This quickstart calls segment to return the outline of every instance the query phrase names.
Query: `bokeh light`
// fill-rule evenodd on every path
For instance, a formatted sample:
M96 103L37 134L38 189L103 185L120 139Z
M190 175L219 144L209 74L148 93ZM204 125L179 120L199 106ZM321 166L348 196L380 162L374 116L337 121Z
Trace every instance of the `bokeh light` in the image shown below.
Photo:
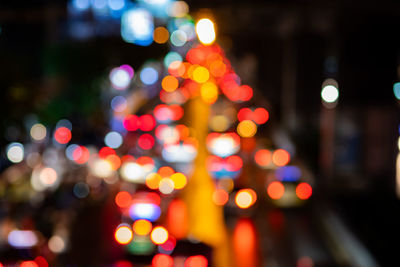
M73 7L77 9L77 10L81 10L82 11L88 9L90 6L90 0L73 0L72 3Z
M179 85L179 82L177 78L173 76L169 75L168 75L164 77L161 84L163 89L168 92L171 92L177 89Z
M244 209L248 208L253 205L256 201L257 196L254 190L250 189L242 189L238 191L235 197L235 202L239 208Z
M214 27L214 24L210 19L204 18L202 19L201 19L197 22L195 27L198 38L200 42L206 45L210 45L211 44L215 41L216 35Z
M187 180L186 176L182 173L178 173L180 172L170 175L172 176L170 177L174 184L174 188L177 189L182 189L186 186L187 182Z
M58 235L54 235L49 239L48 244L48 246L51 252L52 251L54 253L61 253L65 251L66 247L66 242L63 237L62 237Z
M207 267L208 265L208 261L206 257L202 255L197 255L195 256L191 256L187 258L185 262L185 266L183 267Z
M144 219L148 220L152 222L156 220L160 217L161 213L161 210L159 206L155 204L151 203L133 203L129 209L129 213L130 217L134 220L140 219Z
M117 193L115 197L115 203L121 208L125 208L130 206L132 202L132 197L129 192L123 191L121 191Z
M113 87L118 90L124 90L129 86L131 79L130 75L128 71L122 68L115 68L110 72L109 79L110 77L110 81Z
M295 166L285 166L278 168L275 173L276 178L281 181L291 181L291 182L299 180L301 177L301 171L299 167Z
M339 96L339 93L338 88L333 85L328 85L324 86L321 92L321 96L323 101L327 103L332 103L336 102Z
M165 57L163 61L164 61L164 66L167 68L169 68L172 63L177 61L178 62L182 62L182 57L179 53L172 51L170 51Z
M17 248L29 248L35 246L38 242L38 238L34 232L29 230L12 230L8 235L7 239L10 246Z
M43 191L47 189L53 189L57 187L60 181L58 178L58 174L57 173L53 168L49 167L43 167L41 168L37 168L33 170L31 177L31 184L33 188L37 191Z
M24 158L24 147L21 143L16 142L9 144L7 148L7 159L14 163L18 163L22 161Z
M179 17L177 18L183 17L189 12L189 8L188 4L184 1L172 1L168 7L167 12L169 16L174 17Z
M150 134L144 134L140 136L138 140L138 145L141 149L145 150L149 150L150 149L154 146L155 142L155 141L154 137Z
M47 131L45 126L42 124L38 123L36 124L35 124L31 127L30 134L33 140L37 141L41 141L46 138Z
M270 165L272 161L272 155L271 151L270 151L266 149L261 149L256 152L254 157L255 161L260 167L264 167L264 168Z
M195 158L197 154L197 149L195 145L195 144L186 141L183 143L169 144L165 144L164 147L162 151L162 156L167 162L182 163L188 163L192 162Z
M267 190L268 196L272 199L276 200L281 198L284 195L285 189L284 185L281 182L275 181L273 182L272 182L268 185Z
M394 83L393 88L394 96L395 94L396 99L400 100L400 82L396 82L398 83Z
M114 131L107 133L107 134L104 139L105 144L110 147L115 149L121 146L123 142L123 139L120 133Z
M124 245L130 243L133 237L133 234L131 229L127 226L121 226L117 228L115 232L115 240L120 244Z
M142 235L142 236L147 235L151 232L152 228L152 224L150 221L143 219L139 219L141 220L136 220L133 224L132 228L135 234Z
M227 193L225 189L216 189L213 193L212 198L213 202L217 205L221 206L225 205L228 201L229 200L229 196L228 191Z
M163 123L167 123L173 120L174 118L174 112L170 107L170 106L163 104L161 104L156 106L153 112L155 117L157 121ZM159 126L156 131L156 135L159 136L157 133L158 130L162 130L163 127L166 127L164 126Z
M163 177L169 177L176 172L171 167L167 166L164 166L159 168L158 173Z
M253 94L253 90L250 86L246 85L241 85L240 88L239 95L237 100L244 101L248 101L252 98Z
M72 135L70 129L69 129L66 127L58 127L54 133L54 138L57 142L61 144L65 144L69 142L71 139Z
M201 66L197 66L193 71L193 80L199 83L204 83L209 80L209 70L208 72L207 68Z
M171 33L170 40L173 45L179 47L183 46L187 41L187 36L185 32L181 30L177 30Z
M233 252L234 260L237 265L235 266L243 266L250 267L261 266L258 261L259 257L258 251L259 247L258 240L260 233L258 233L256 227L251 219L247 218L242 218L238 220L236 225L233 231L232 241L233 245Z
M171 62L168 67L168 72L173 76L177 77L181 77L185 74L186 68L184 63L182 63L182 61L177 60L172 62Z
M206 143L207 147L209 151L215 155L222 157L226 157L231 155L234 154L239 151L240 147L240 139L238 135L234 133L227 133L223 134L215 133L211 133L207 136Z
M127 72L128 74L130 79L132 79L134 75L134 70L131 66L127 64L124 64L119 67L119 68ZM117 1L121 1L119 0L114 0ZM123 1L125 0L121 0Z
M218 96L218 88L215 83L209 82L205 82L200 88L200 93L203 100L205 102L209 104L211 104L215 102L217 100Z
M159 44L163 44L167 42L169 38L169 34L168 30L164 27L160 26L160 27L155 28L153 34L154 41Z
M168 240L164 243L158 246L158 250L161 254L162 253L170 255L173 251L175 249L176 243L176 239L172 236L170 234Z
M175 186L173 180L169 178L162 178L159 183L159 191L164 194L169 194L173 192Z
M109 0L108 2L108 6L111 10L116 11L118 11L124 8L125 6L125 0Z
M111 101L111 107L114 111L119 112L123 112L127 107L127 101L125 97L121 96L115 96Z
M152 267L173 267L174 263L173 259L171 256L164 254L156 254L153 258L152 263Z
M98 153L100 158L102 159L106 159L107 157L107 156L111 155L116 154L115 150L107 146L102 148L101 148Z
M263 108L256 108L253 113L253 118L254 122L260 125L261 124L263 124L267 122L269 118L269 114L267 110Z
M142 156L137 159L137 163L139 164L148 172L152 171L154 167L154 162L153 158L146 156Z
M49 187L53 185L57 180L58 176L56 171L53 168L47 167L45 168L44 168L40 171L39 178L41 182L45 187Z
M34 261L22 261L19 266L22 267L39 267L37 263Z
M189 227L189 217L186 203L183 200L179 199L173 199L168 207L166 220L167 226L167 228L170 234L170 236L172 235L177 238L180 239L184 238L187 234Z
M161 226L157 226L156 228L155 226L151 233L150 237L151 237L152 242L158 245L165 243L168 239L169 233L168 235L168 231L165 228Z
M145 171L141 165L137 163L133 162L126 162L121 166L120 173L121 175L124 180L131 182L141 183L144 182L145 175Z
M179 135L179 131L176 128L176 127L164 125L161 125L156 128L156 136L162 143L167 144L174 144L178 142L180 137Z
M253 117L253 111L249 108L242 108L238 111L237 116L238 120L240 121L247 120L251 120Z
M148 10L144 8L139 7L135 7L123 13L121 20L121 36L125 42L132 43L143 46L147 46L151 44L153 40L154 23L152 14Z
M146 114L139 117L140 127L139 125L140 130L145 131L149 131L153 130L156 124L155 118L151 115L150 114Z
M78 164L82 164L86 163L89 159L90 157L90 153L89 149L84 146L75 146L72 152L72 159Z
M157 70L151 67L147 67L143 69L142 70L140 73L140 78L142 82L146 85L151 85L155 83L158 79L158 74Z
M127 114L123 120L123 124L124 128L128 131L135 131L139 129L140 124L139 117L135 115L131 114L128 115Z
M35 263L37 263L39 267L48 267L49 265L46 259L42 256L38 256L34 259ZM2 266L0 263L0 267Z
M284 166L289 163L290 159L290 155L286 150L282 149L278 149L274 151L272 155L272 159L273 163L277 166Z
M212 130L218 132L222 132L226 131L229 127L230 126L230 122L229 118L223 115L218 115L212 117L209 122L209 125Z
M105 178L109 177L112 175L113 171L112 166L109 161L102 159L96 159L90 166L93 174L98 177Z
M226 158L226 165L225 169L228 171L232 172L236 172L240 170L241 169L243 165L243 161L241 157L237 155L233 155Z
M161 181L162 177L157 173L150 173L150 174L146 176L146 178L145 182L147 187L151 189L158 189L160 181Z
M237 127L237 131L240 136L245 138L252 137L256 134L257 130L257 126L253 121L249 120L244 120L240 122Z
M217 78L221 77L226 73L227 69L226 64L224 63L220 60L215 60L217 61L213 61L210 66L210 72L213 76Z
M308 183L302 182L304 183L299 183L296 187L296 194L299 199L305 200L311 197L312 193L312 188Z

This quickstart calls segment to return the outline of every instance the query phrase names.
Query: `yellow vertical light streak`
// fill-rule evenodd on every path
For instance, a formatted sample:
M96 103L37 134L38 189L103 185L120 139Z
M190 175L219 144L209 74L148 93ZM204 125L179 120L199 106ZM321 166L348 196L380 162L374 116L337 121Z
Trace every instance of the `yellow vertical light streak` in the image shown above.
M206 160L208 153L206 146L206 139L208 132L208 121L210 110L210 106L203 101L199 96L189 103L188 112L188 122L194 130L197 139L199 143L197 156L194 163L194 169L192 177L189 180L184 193L184 199L188 207L189 223L189 234L214 248L214 266L223 267L230 267L229 244L223 216L223 211L222 207L216 205L212 200L212 195L215 189L211 176L208 173L206 167Z
M399 199L400 197L400 152L399 152L396 159L396 194Z

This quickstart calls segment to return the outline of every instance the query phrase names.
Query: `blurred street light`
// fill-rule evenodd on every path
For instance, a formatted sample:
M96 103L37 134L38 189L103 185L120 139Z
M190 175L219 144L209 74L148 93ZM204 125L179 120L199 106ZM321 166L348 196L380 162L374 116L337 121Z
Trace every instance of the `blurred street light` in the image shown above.
M202 44L206 45L210 45L215 41L216 37L215 28L214 29L214 24L210 19L204 18L198 21L195 28L196 28L196 32L199 40Z
M320 143L320 157L321 169L322 173L326 179L332 178L333 174L333 169L335 149L335 107L337 106L339 95L338 84L336 80L330 78L325 80L322 84L321 98L323 107L321 107L320 129L321 133L320 134L321 138Z
M338 84L336 80L332 79L327 79L323 82L322 87L321 96L322 100L322 104L327 108L335 108L337 104L339 96Z

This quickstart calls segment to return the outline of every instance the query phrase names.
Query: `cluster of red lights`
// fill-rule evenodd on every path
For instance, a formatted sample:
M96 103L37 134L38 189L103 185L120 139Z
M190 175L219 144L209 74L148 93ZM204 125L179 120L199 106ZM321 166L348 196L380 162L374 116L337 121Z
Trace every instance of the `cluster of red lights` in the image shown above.
M220 83L221 91L225 94L228 99L234 102L242 102L249 101L253 96L253 90L250 86L238 84L236 80L234 79L232 75L228 75L224 77Z
M251 120L260 125L261 124L263 124L267 122L269 118L269 114L267 110L264 108L257 108L253 110L249 108L243 108L239 110L237 114L237 117L239 121L247 120Z
M235 145L239 145L240 143L240 139L239 135L233 132L219 133L213 132L209 134L208 133L206 141L207 145L211 143L211 142L217 138L228 138L232 140L232 141Z
M177 121L183 117L184 112L182 107L176 104L168 105L164 104L160 104L155 107L153 112L155 117L157 121L164 123L165 122Z
M260 149L255 153L254 158L255 162L260 166L263 167L267 167L271 165L272 162L275 166L281 167L284 166L288 164L290 160L290 155L286 150L282 149L278 149L274 151L272 151L265 149Z
M218 86L228 99L235 102L244 102L250 100L253 96L253 89L247 85L241 85L240 80L232 68L230 62L225 56L223 51L218 45L214 44L209 46L199 45L190 49L187 53L185 62L176 61L171 63L168 69L169 75L164 78L162 84L163 89L160 93L160 98L163 103L174 103L181 104L185 102L190 98L197 97L200 93L201 85L206 82L210 82ZM216 100L211 100L207 103L212 103ZM182 81L181 85L179 86L180 81Z
M87 162L89 160L90 154L89 150L84 146L77 146L79 147L75 148L72 154L73 160L78 164L83 164Z
M42 256L37 256L34 260L22 261L19 265L19 267L48 267L49 265L46 259ZM0 267L3 267L4 265L0 263Z
M139 130L144 131L149 131L153 130L156 124L155 118L151 115L150 114L146 114L141 116L131 114L124 117L123 124L124 128L128 131L135 131Z
M152 262L152 266L155 267L173 267L174 265L174 261L173 257L170 256L165 254L156 254L153 258ZM191 256L186 259L184 265L186 267L206 267L208 266L208 262L207 258L202 255L198 255L194 256Z
M247 101L251 99L253 95L253 89L249 86L240 84L240 79L233 70L229 61L225 56L223 50L217 45L207 46L203 46L201 45L188 51L186 58L189 63L206 67L210 72L213 77L221 90L229 100L236 102L242 102Z
M207 168L208 170L212 172L217 171L224 169L228 171L234 172L238 171L242 168L243 164L243 161L241 157L237 155L234 155L224 158L219 157L215 155L209 155L206 162Z
M270 183L267 187L267 192L269 197L274 200L278 200L282 198L284 196L285 192L285 187L283 183L279 181L275 181ZM312 194L312 188L308 183L304 182L297 184L295 191L297 197L302 200L306 200L310 198Z

